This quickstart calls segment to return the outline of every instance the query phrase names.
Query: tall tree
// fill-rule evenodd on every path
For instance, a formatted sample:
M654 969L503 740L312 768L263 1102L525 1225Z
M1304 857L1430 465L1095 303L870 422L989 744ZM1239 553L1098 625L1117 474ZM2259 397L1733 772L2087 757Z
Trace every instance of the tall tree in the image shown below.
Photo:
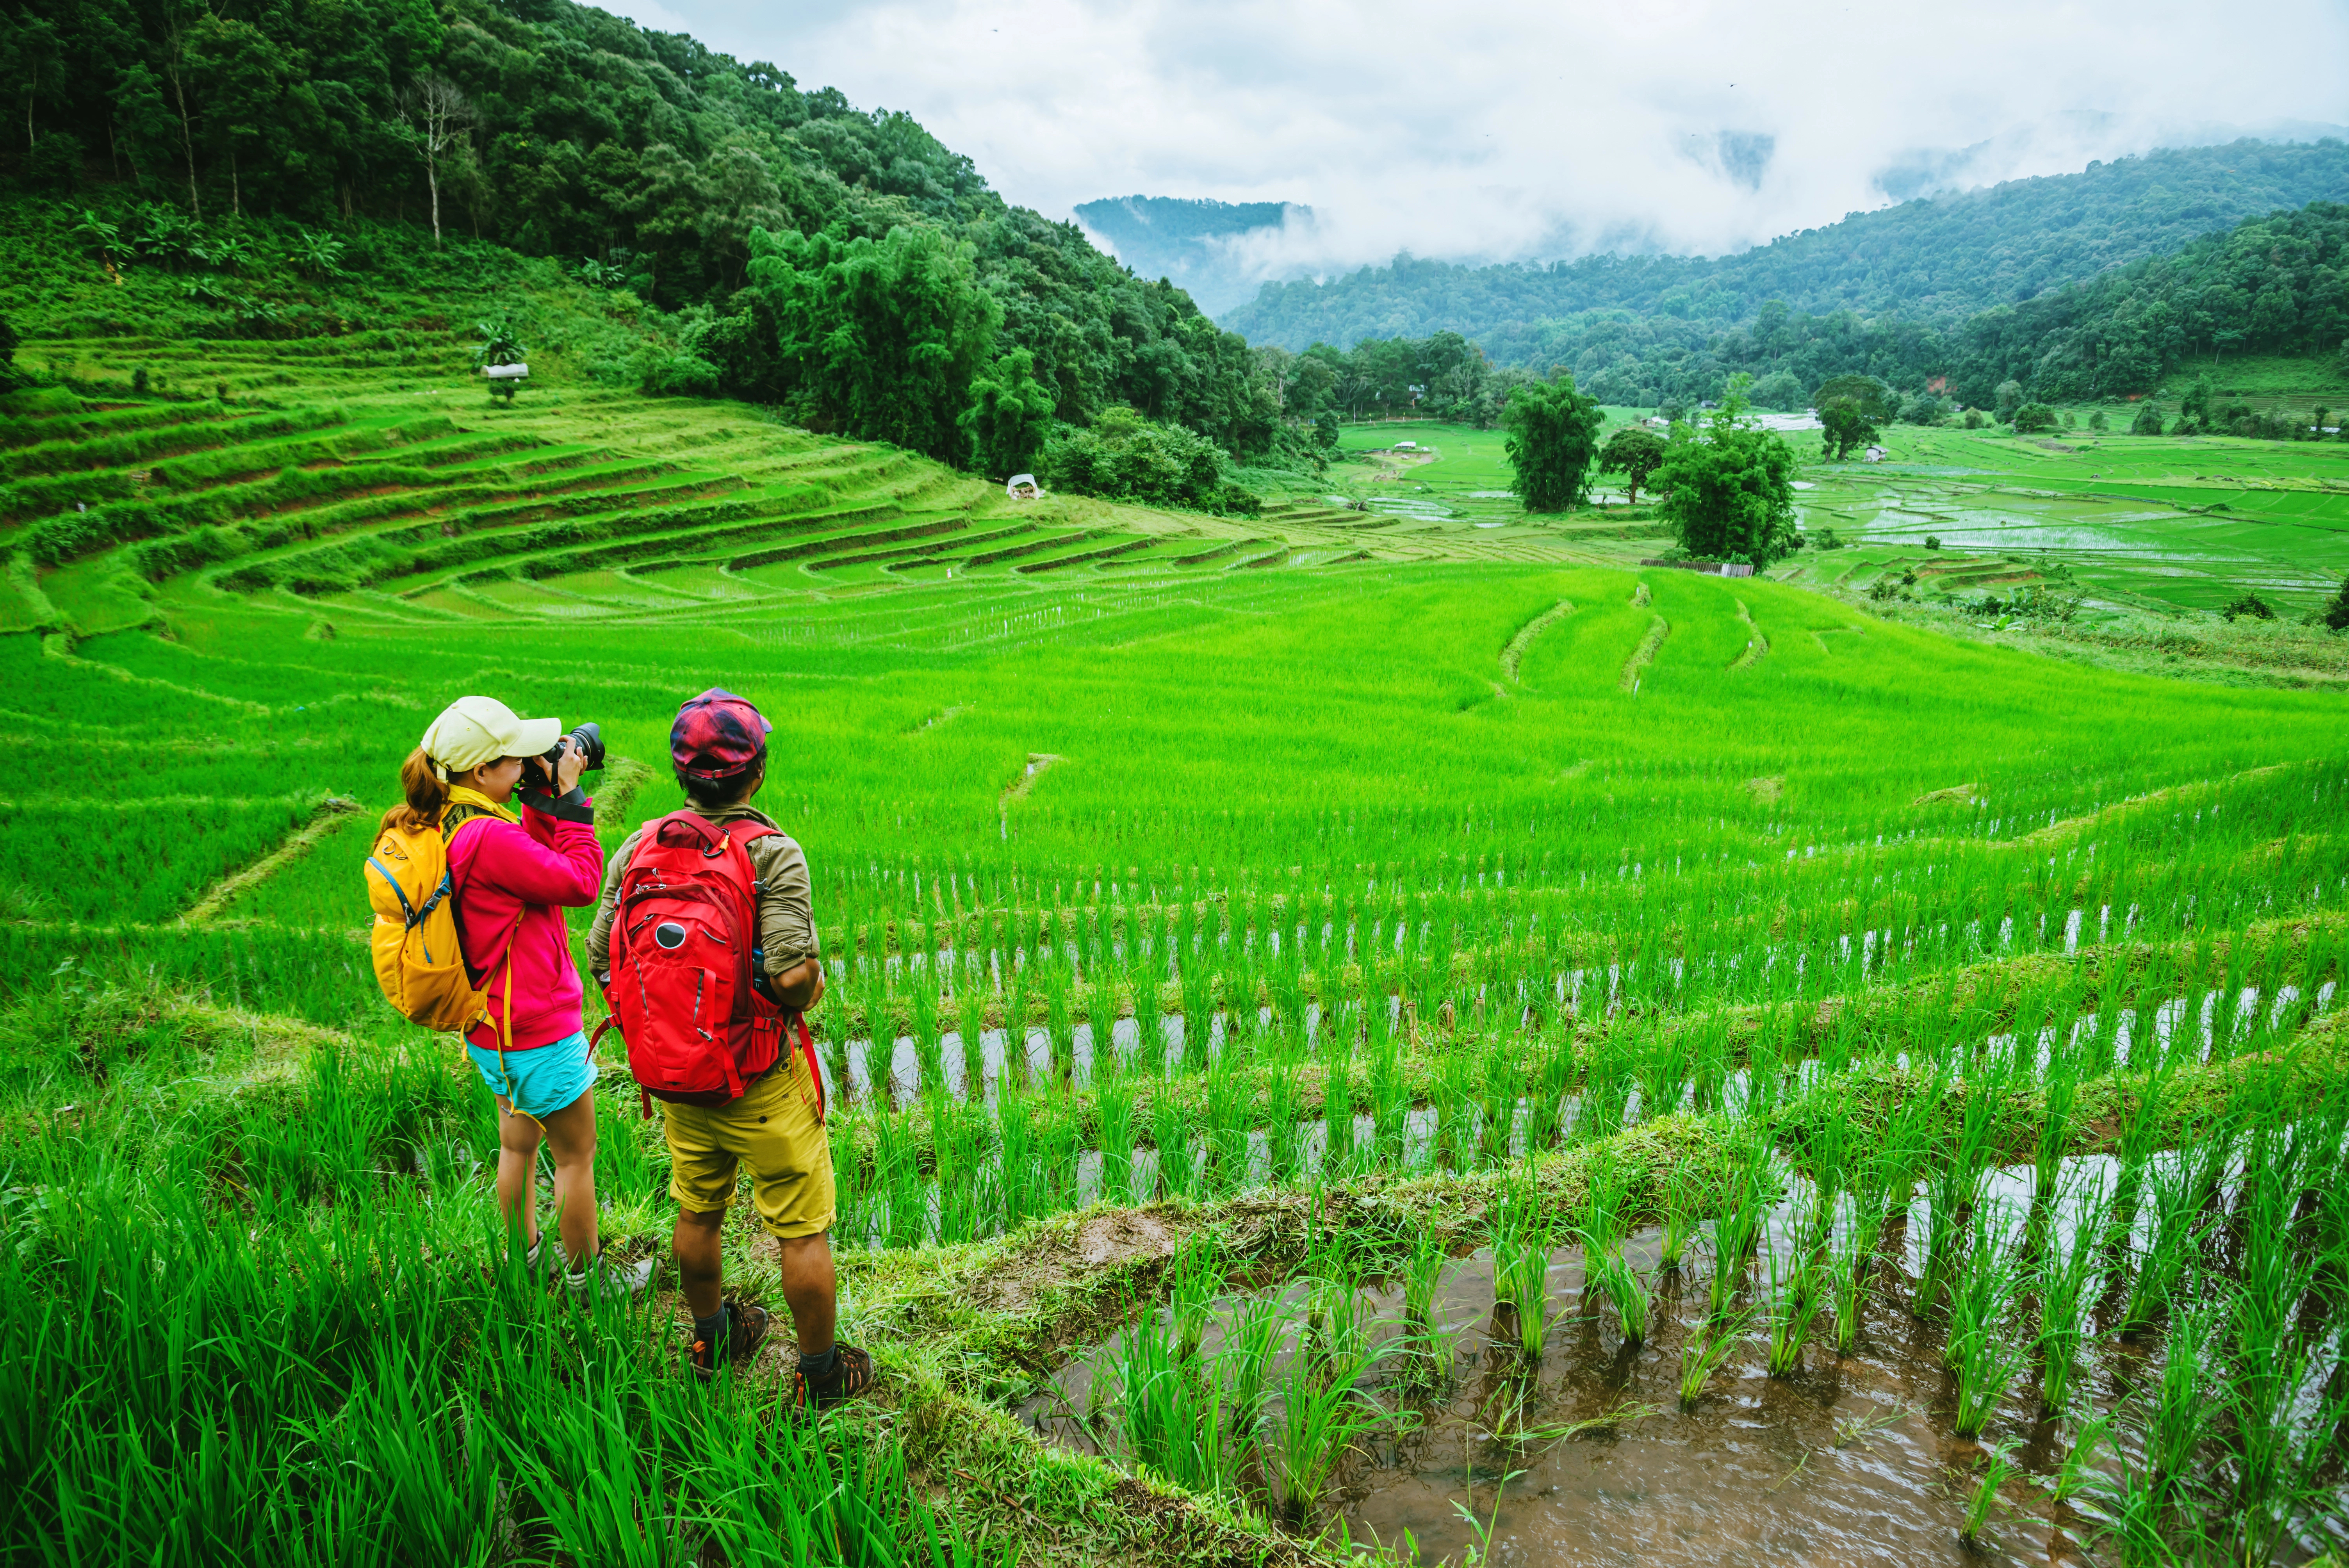
M1555 371L1550 381L1522 384L1512 390L1502 413L1506 450L1514 469L1512 487L1529 512L1560 513L1580 503L1588 494L1589 476L1598 454L1598 434L1604 421L1597 400L1578 392L1572 375Z
M476 118L465 93L448 78L429 71L417 77L400 95L394 125L397 134L415 146L424 158L429 191L431 224L436 247L442 242L440 195L441 161L453 156L459 142L468 136Z
M1031 469L1049 435L1053 411L1052 397L1033 376L1033 356L1023 349L998 357L990 372L973 381L970 404L957 420L969 438L971 465L990 479L1002 480Z
M1634 424L1618 430L1607 442L1600 455L1599 471L1621 473L1625 476L1630 504L1637 505L1639 490L1662 461L1667 449L1665 439L1651 430Z
M1848 397L1832 397L1820 399L1815 406L1823 430L1823 456L1831 460L1844 460L1854 448L1874 442L1878 435L1878 426L1859 399Z
M1794 521L1794 451L1782 438L1746 418L1745 377L1733 378L1727 397L1703 433L1676 423L1655 480L1661 512L1670 522L1681 545L1693 557L1766 565L1799 547Z

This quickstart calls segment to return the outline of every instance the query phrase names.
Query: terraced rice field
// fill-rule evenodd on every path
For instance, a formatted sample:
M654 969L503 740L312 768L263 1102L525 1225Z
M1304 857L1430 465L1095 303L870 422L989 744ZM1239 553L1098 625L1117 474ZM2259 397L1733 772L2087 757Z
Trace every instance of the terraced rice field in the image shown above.
M444 348L347 343L337 355L185 349L173 386L230 380L226 404L37 397L5 410L11 634L0 635L0 725L16 765L0 844L0 1527L10 1557L160 1561L927 1563L1244 1561L2302 1563L2346 1542L2349 1054L2339 1006L2349 894L2338 697L2160 682L1940 639L1782 583L1621 569L1615 542L1426 528L1311 500L1233 521L1053 499L1029 505L904 454L780 428L750 409L549 387L489 410ZM808 1431L777 1419L773 1357L709 1390L683 1377L673 1270L639 1306L577 1313L533 1290L495 1232L488 1102L450 1044L388 1020L365 968L359 849L429 714L463 690L605 726L616 762L595 787L604 842L678 803L661 750L676 702L713 683L752 696L778 724L765 808L808 848L831 992L812 1018L832 1090L845 1335L877 1354L880 1396ZM598 1094L603 1233L626 1253L660 1252L670 1216L664 1146L610 1058ZM729 1278L781 1306L771 1252L730 1228Z

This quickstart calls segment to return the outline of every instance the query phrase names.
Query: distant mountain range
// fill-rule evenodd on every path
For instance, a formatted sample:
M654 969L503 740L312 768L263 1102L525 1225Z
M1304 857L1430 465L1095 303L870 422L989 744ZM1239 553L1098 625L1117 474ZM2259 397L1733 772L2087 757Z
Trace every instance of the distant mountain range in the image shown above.
M1730 325L1750 321L1771 301L1810 315L1896 315L1923 323L1951 323L1994 305L2017 304L2258 215L2323 200L2349 200L2349 142L2329 138L2310 145L2248 139L2094 162L2080 173L2033 178L1905 201L1723 257L1597 255L1547 264L1463 265L1410 258L1328 279L1268 283L1248 302L1220 310L1196 284L1187 284L1203 306L1251 341L1301 350L1318 341L1346 347L1366 337L1421 337L1450 330L1477 341L1501 364L1526 363L1549 350L1541 325L1599 311ZM1906 188L1931 187L1992 158L1989 143L1953 154L1916 154L1885 176ZM1235 254L1235 237L1270 220L1240 221L1220 203L1165 203L1218 209L1226 226L1195 242L1194 255ZM1125 261L1146 273L1113 231L1086 219ZM1153 199L1131 199L1101 206L1151 211Z

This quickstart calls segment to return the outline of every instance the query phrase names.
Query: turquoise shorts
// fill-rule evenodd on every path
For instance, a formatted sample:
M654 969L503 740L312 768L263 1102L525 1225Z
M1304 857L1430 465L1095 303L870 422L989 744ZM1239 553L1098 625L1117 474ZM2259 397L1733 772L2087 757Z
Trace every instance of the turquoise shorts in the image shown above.
M591 1088L598 1075L597 1066L588 1052L587 1036L581 1032L542 1047L503 1053L502 1071L500 1053L468 1044L467 1049L483 1080L493 1092L506 1099L512 1111L540 1120L572 1105Z

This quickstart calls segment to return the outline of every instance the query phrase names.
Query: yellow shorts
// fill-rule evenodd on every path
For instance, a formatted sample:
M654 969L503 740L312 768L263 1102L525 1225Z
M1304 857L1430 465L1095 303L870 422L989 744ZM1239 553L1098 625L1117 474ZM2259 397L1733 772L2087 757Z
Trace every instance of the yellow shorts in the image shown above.
M671 1194L685 1210L707 1213L728 1208L735 1196L740 1164L750 1163L755 1208L764 1227L777 1238L796 1239L828 1232L836 1218L835 1185L829 1142L803 1052L795 1049L737 1100L720 1107L665 1104L665 1134L672 1160Z

